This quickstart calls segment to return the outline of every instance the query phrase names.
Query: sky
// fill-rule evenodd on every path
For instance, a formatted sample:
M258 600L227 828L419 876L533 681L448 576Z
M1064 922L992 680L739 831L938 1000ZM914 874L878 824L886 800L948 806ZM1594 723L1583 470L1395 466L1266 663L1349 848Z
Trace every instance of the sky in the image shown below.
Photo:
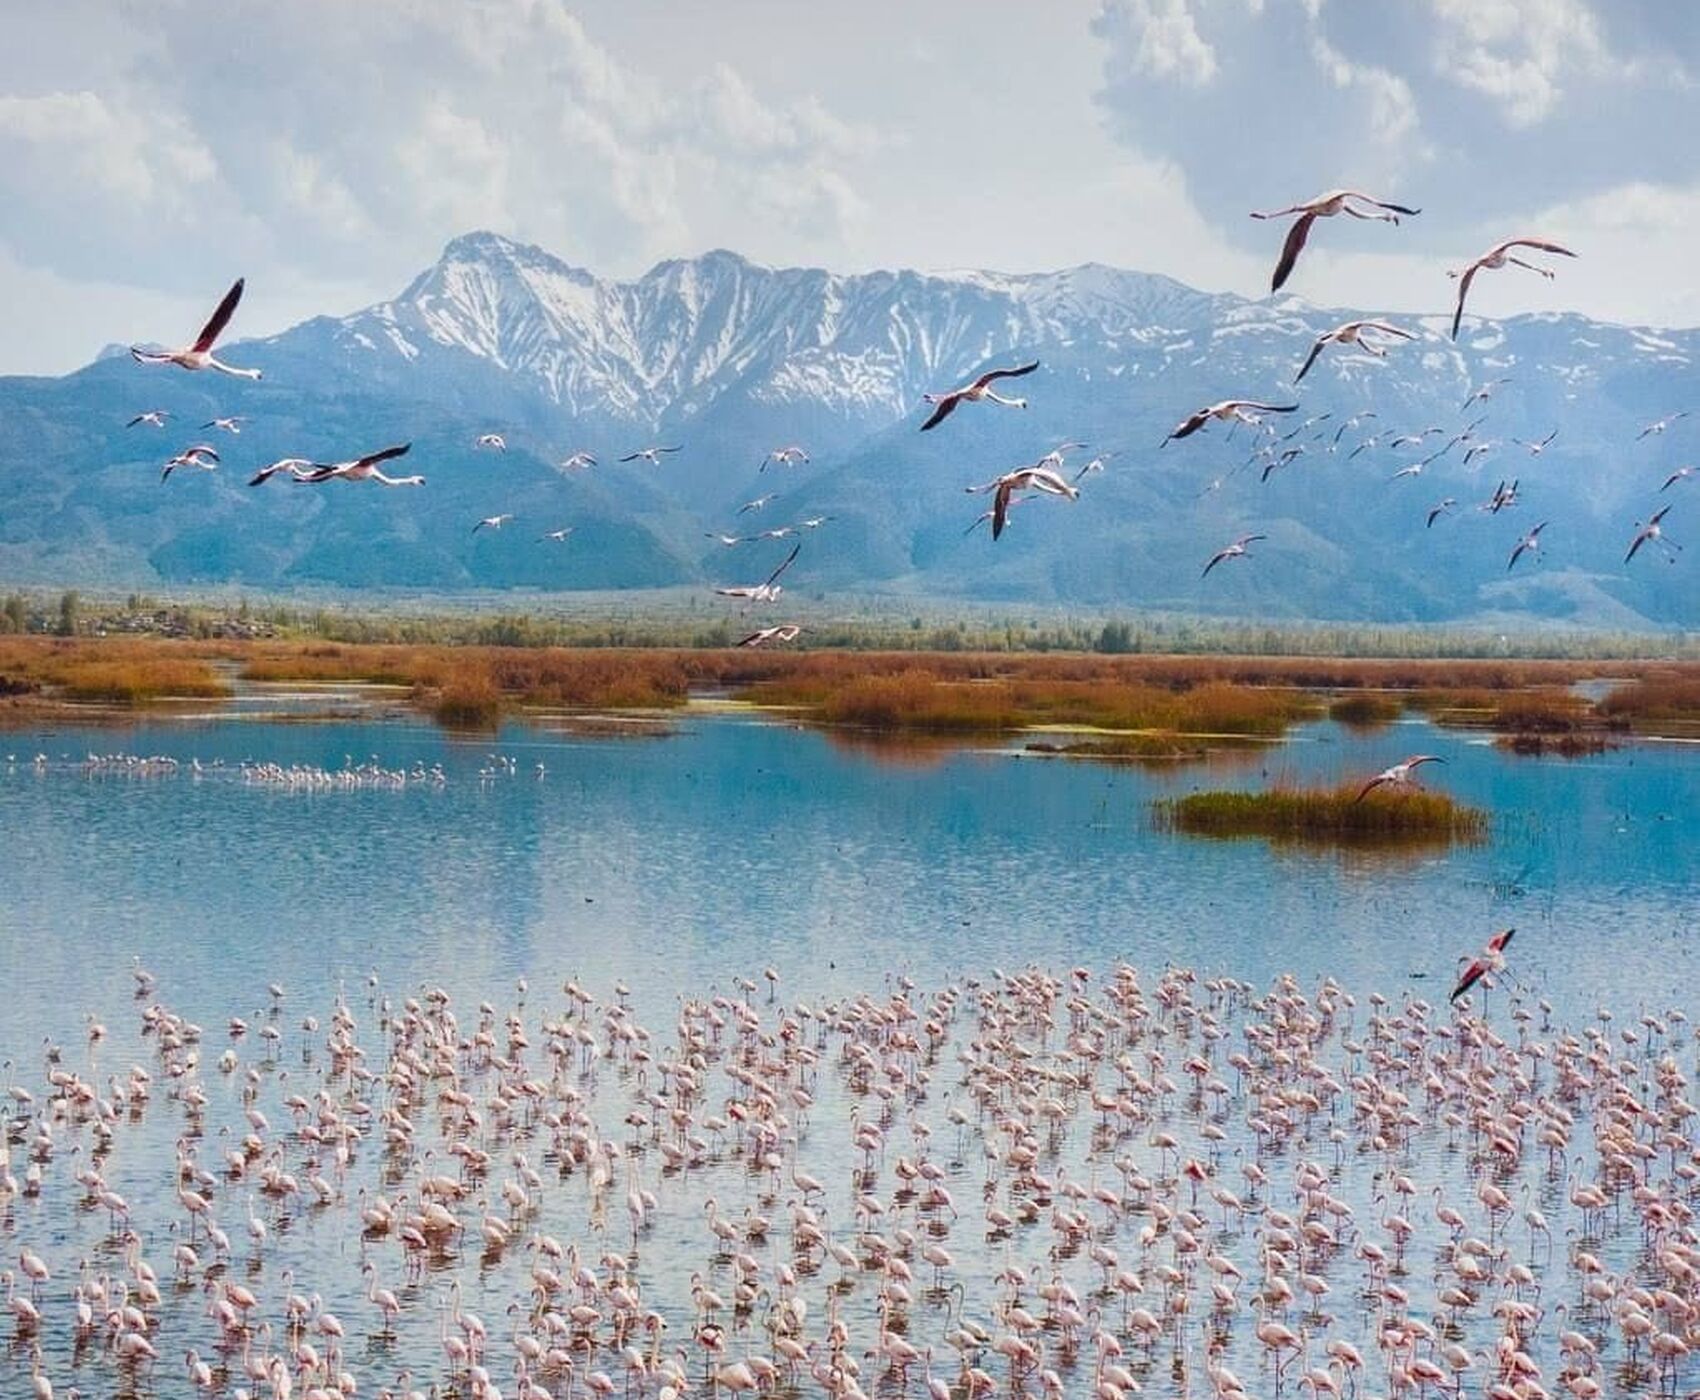
M249 278L238 334L268 334L312 315L347 312L395 294L457 234L482 227L527 240L604 275L632 277L659 260L725 247L772 265L1038 271L1093 261L1167 274L1207 289L1263 294L1282 231L1246 215L1347 185L1424 211L1397 226L1337 219L1320 226L1288 290L1321 304L1401 311L1447 310L1454 268L1506 235L1543 233L1577 250L1552 283L1507 276L1478 283L1471 308L1487 315L1560 308L1637 324L1700 325L1700 280L1692 269L1700 202L1700 8L1686 0L866 0L848 6L790 0L357 0L59 0L11 10L0 66L0 302L7 312L0 373L64 373L115 340L185 341L234 275Z

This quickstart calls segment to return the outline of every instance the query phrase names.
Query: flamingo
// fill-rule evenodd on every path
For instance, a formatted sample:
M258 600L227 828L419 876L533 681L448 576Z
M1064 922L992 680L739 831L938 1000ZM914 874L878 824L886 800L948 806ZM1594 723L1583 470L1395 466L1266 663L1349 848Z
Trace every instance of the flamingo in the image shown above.
M1636 442L1652 435L1661 435L1674 423L1690 415L1687 410L1681 410L1649 423L1643 427L1636 437Z
M1479 981L1490 972L1503 972L1506 965L1504 951L1515 933L1515 927L1508 927L1491 935L1481 950L1464 969L1457 984L1447 1000L1454 1003Z
M1458 296L1451 331L1453 341L1457 338L1468 292L1477 273L1483 269L1492 270L1512 265L1533 271L1550 280L1555 275L1553 271L1514 256L1509 251L1514 248L1523 247L1573 258L1577 256L1573 251L1548 239L1521 236L1507 239L1493 246L1463 269L1451 271L1447 274L1459 281Z
M191 468L209 471L217 470L219 459L217 452L209 446L197 445L177 454L166 463L162 471L161 479L162 483L178 468Z
M768 493L743 503L738 509L737 514L742 514L762 510L777 497L777 493Z
M1522 440L1514 437L1512 441L1523 447L1531 457L1540 457L1556 438L1559 432L1559 428L1554 428L1544 438L1531 442Z
M1437 518L1442 515L1450 513L1451 509L1456 503L1456 498L1446 497L1428 511L1425 528L1431 528Z
M171 416L169 410L159 409L153 409L139 413L127 422L126 427L131 428L143 424L163 428L167 419Z
M1280 290L1292 271L1316 219L1344 213L1358 219L1398 224L1400 216L1416 216L1422 211L1373 198L1358 191L1342 189L1328 192L1309 200L1280 209L1261 212L1253 211L1250 216L1260 220L1274 219L1291 214L1299 215L1287 234L1279 260L1271 280L1271 293ZM1381 212L1366 212L1357 205L1366 205Z
M201 430L222 430L237 436L241 431L241 424L248 420L243 416L238 416L219 417L209 420L201 425Z
M347 461L327 464L314 463L306 472L296 474L295 480L301 484L317 484L334 479L353 481L372 481L386 487L424 485L424 476L390 477L378 468L378 464L401 457L410 451L411 443L394 445Z
M676 453L683 449L679 444L673 446L651 446L640 449L618 459L621 463L643 460L653 465L659 465L662 455Z
M781 564L760 584L745 586L717 587L714 591L721 596L740 598L755 602L767 602L776 600L784 590L777 581L796 559L801 547L799 542Z
M1690 464L1677 469L1668 476L1660 488L1661 493L1678 482L1689 478L1696 474L1700 469Z
M1548 523L1544 521L1538 524L1519 541L1511 553L1507 567L1507 573L1514 567L1520 556L1526 552L1533 553L1538 551L1540 546L1539 536Z
M285 472L299 481L317 465L309 459L292 457L277 460L259 469L247 484L251 487L261 486L273 476Z
M574 531L574 527L563 527L546 533L539 537L539 542L565 542Z
M798 464L808 464L811 460L808 453L800 446L792 445L770 451L761 461L757 471L764 472L769 465L787 466Z
M1387 349L1362 338L1365 331L1371 330L1408 340L1416 339L1416 334L1381 320L1365 319L1346 322L1320 335L1313 344L1308 355L1293 381L1296 385L1304 378L1324 348L1329 344L1356 345L1366 353L1381 358L1386 357Z
M1263 534L1248 534L1240 537L1214 554L1204 568L1200 578L1205 576L1219 564L1227 560L1245 557L1249 557L1248 544L1268 538Z
M1643 544L1652 542L1664 549L1673 563L1675 553L1681 549L1680 545L1666 539L1663 534L1661 522L1671 507L1667 504L1651 515L1647 522L1638 529L1630 545L1624 561L1626 565L1632 560Z
M775 626L761 628L741 639L736 645L743 648L756 648L772 643L788 643L797 639L803 629L799 624L782 624Z
M500 433L488 432L478 436L475 441L474 448L505 452L507 447L504 436Z
M483 518L472 529L473 534L487 528L494 531L498 531L507 523L514 519L513 513L506 513Z
M588 451L580 450L574 452L559 464L561 470L572 472L585 469L597 465L597 458Z
M1354 801L1362 801L1371 791L1380 786L1387 785L1402 787L1416 787L1415 772L1424 763L1446 763L1443 757L1427 754L1418 754L1410 757L1384 770L1368 781L1360 791Z
M1255 416L1260 413L1291 413L1298 408L1298 404L1282 405L1249 400L1229 399L1197 410L1174 428L1159 446L1166 445L1167 441L1185 438L1196 432L1212 419L1227 420L1254 425L1261 421Z
M935 427L946 418L962 403L992 402L1002 406L1026 409L1026 398L1004 398L989 386L1002 379L1020 377L1030 374L1040 367L1040 362L1036 360L1023 365L989 370L961 388L941 393L924 394L924 402L934 406L933 411L921 426L923 432Z
M237 278L193 343L185 348L174 350L149 350L132 344L129 352L137 362L145 364L173 364L190 371L213 369L234 376L257 380L262 377L260 370L233 367L217 359L212 352L214 345L229 323L243 294L245 279Z
M1035 464L1008 472L980 486L965 488L971 494L990 490L995 493L991 521L992 539L999 538L1004 529L1014 492L1024 490L1034 490L1075 500L1079 497L1079 490L1050 468Z

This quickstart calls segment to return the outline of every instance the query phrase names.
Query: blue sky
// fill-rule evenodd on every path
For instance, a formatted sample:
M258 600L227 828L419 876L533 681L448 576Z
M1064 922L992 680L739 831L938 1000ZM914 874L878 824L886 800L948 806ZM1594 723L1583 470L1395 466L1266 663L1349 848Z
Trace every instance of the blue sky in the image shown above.
M1403 310L1443 310L1451 292L1443 271L1510 233L1545 232L1579 250L1554 284L1507 278L1481 288L1483 314L1565 307L1616 320L1700 323L1692 254L1700 210L1700 9L1686 0L952 0L866 0L848 7L737 0L702 6L647 0L290 0L157 1L61 0L10 14L0 80L0 298L9 313L0 371L62 372L114 340L182 335L235 273L250 277L239 331L257 334L392 295L456 233L484 226L527 239L601 272L630 276L659 259L724 246L772 263L1028 270L1095 261L1168 273L1200 286L1260 294L1280 236L1245 213L1349 184L1425 210L1399 228L1338 220L1320 230L1290 289L1317 302Z

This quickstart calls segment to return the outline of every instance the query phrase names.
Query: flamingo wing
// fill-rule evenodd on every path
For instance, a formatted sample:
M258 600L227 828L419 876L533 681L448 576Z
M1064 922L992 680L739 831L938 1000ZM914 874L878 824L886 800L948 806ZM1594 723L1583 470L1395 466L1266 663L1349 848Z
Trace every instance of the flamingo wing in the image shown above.
M1317 216L1312 210L1303 214L1296 220L1287 234L1279 260L1272 277L1271 292L1278 291L1289 277L1307 240L1309 231Z
M774 583L792 564L800 551L800 542L793 549L783 562L776 568L766 581L766 586L771 587Z
M974 381L973 388L982 389L999 379L1024 376L1035 371L1040 365L1039 360L1018 367L996 369L986 372Z
M192 348L197 353L206 353L211 349L228 324L243 294L245 279L237 278L201 331Z
M1477 261L1464 271L1460 278L1458 294L1451 330L1451 338L1456 341L1468 292L1475 276L1482 265Z
M1007 521L1013 487L1013 483L1006 481L998 486L994 499L991 527L992 537L994 541L1000 537Z
M1526 247L1574 258L1578 256L1575 252L1552 241L1529 237L1519 237L1506 240L1498 246L1497 251L1501 252L1514 247Z
M1182 439L1198 431L1209 418L1210 414L1209 409L1201 409L1187 418L1173 430L1165 441L1172 439Z
M1449 1002L1455 1002L1475 985L1489 971L1489 962L1484 958L1478 957L1469 964L1461 975L1459 981L1449 996Z
M1361 789L1353 802L1361 802L1373 790L1379 786L1392 780L1387 773L1381 773L1367 782Z
M352 466L358 468L371 466L406 455L410 451L411 443L396 444L356 459Z
M1299 383L1306 375L1331 337L1328 334L1320 337L1315 341L1298 373L1294 377L1294 384Z
M927 431L936 426L952 413L960 401L961 395L958 391L937 396L929 396L929 401L935 404L933 412L921 426L921 431Z

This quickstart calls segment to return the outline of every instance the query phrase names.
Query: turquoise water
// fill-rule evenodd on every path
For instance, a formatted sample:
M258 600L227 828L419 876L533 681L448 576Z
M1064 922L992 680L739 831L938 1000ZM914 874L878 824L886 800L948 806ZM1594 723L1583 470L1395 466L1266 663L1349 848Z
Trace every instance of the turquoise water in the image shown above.
M812 732L737 718L692 718L668 738L572 740L512 727L492 741L460 741L415 723L175 725L0 735L0 822L8 857L0 886L0 955L23 996L4 1033L10 1052L76 1030L68 1011L126 995L133 954L189 999L184 1012L212 1017L275 978L308 991L379 970L391 984L441 978L450 965L466 997L504 992L516 978L681 976L707 986L730 970L772 963L810 994L859 987L890 969L937 977L1006 964L1129 957L1147 966L1174 960L1259 981L1280 970L1382 984L1419 972L1442 980L1491 927L1518 923L1525 976L1561 1006L1640 1002L1650 970L1691 972L1700 834L1700 747L1643 743L1572 763L1505 756L1473 737L1406 723L1364 739L1324 724L1269 752L1209 767L1140 768L984 752L934 756L922 766L878 761ZM1259 841L1205 842L1150 830L1149 799L1202 786L1367 774L1416 750L1448 757L1429 781L1494 813L1494 838L1487 847L1413 856L1273 850ZM229 773L149 779L78 776L75 765L90 751L311 764L444 765L441 788L292 794L245 785ZM514 756L516 775L480 781L491 751ZM42 751L54 760L42 775L28 761Z
M465 1395L439 1350L450 1281L490 1327L489 1369L509 1394L534 1257L521 1242L545 1230L584 1254L619 1253L699 1375L690 1297L693 1273L730 1296L735 1277L704 1227L704 1198L773 1217L773 1243L749 1246L767 1270L794 1258L817 1339L831 1298L863 1350L877 1339L881 1276L791 1255L787 1196L718 1134L683 1172L662 1165L659 1139L625 1125L645 1086L629 1061L565 1063L551 1079L551 1102L581 1102L620 1151L608 1193L559 1166L544 1129L498 1121L497 1073L471 1053L457 1057L493 1161L457 1208L473 1232L411 1274L394 1236L362 1239L356 1207L379 1191L398 1198L447 1165L456 1131L432 1092L408 1109L436 1158L384 1151L375 1124L339 1172L283 1106L292 1093L351 1114L357 1095L388 1107L390 1090L332 1073L323 1048L334 1005L344 999L373 1072L383 1070L400 1006L440 986L465 1033L514 1013L533 1036L525 1063L547 1078L546 1028L575 1014L562 985L575 980L601 1003L582 1023L610 1059L617 983L668 1059L683 998L746 1000L772 1029L780 1008L919 985L916 998L1002 967L1093 968L1096 990L1118 959L1138 964L1148 992L1171 963L1265 987L1285 971L1312 993L1327 975L1358 993L1443 1002L1458 961L1496 927L1516 924L1512 969L1559 1023L1592 1026L1602 1003L1630 1030L1640 1014L1694 1006L1700 748L1648 743L1574 762L1516 759L1472 737L1405 723L1368 737L1313 725L1280 747L1183 767L1109 766L1000 751L882 751L747 716L689 715L666 737L585 739L516 726L483 742L455 739L415 722L169 722L0 736L1 1079L36 1095L12 1120L10 1170L42 1169L40 1194L0 1195L0 1260L34 1248L51 1266L39 1335L46 1375L87 1395L188 1394L183 1350L195 1346L226 1395L243 1382L240 1341L221 1346L199 1280L250 1286L281 1347L285 1292L320 1293L348 1330L343 1361L370 1395L403 1369ZM1615 1275L1649 1267L1634 1211L1588 1220L1567 1205L1568 1163L1531 1144L1514 1170L1495 1169L1429 1108L1397 1152L1310 1123L1289 1141L1262 1141L1248 1127L1254 1099L1231 1088L1222 1104L1177 1094L1148 1102L1149 1120L1109 1139L1077 1100L1069 1129L1041 1142L1038 1167L1057 1181L1110 1181L1115 1158L1174 1175L1154 1136L1168 1130L1228 1188L1250 1195L1238 1163L1263 1162L1268 1206L1297 1210L1292 1182L1302 1160L1324 1161L1336 1197L1358 1213L1342 1244L1298 1261L1334 1289L1325 1315L1280 1314L1314 1341L1351 1340L1371 1361L1368 1390L1388 1389L1375 1355L1381 1317L1348 1244L1380 1238L1389 1170L1419 1182L1404 1286L1412 1315L1437 1320L1453 1243L1431 1223L1429 1189L1460 1203L1506 1264L1525 1258L1524 1227L1484 1217L1474 1193L1488 1176L1546 1213L1559 1242L1555 1259L1526 1250L1551 1299L1579 1297L1565 1232L1576 1228ZM959 1311L999 1330L996 1270L1010 1262L1064 1278L1088 1298L1101 1273L1077 1245L1053 1249L1043 1210L1009 1239L987 1237L981 1211L1046 1198L981 1164L992 1118L953 1130L947 1105L967 1103L956 1057L987 1023L962 1009L930 1074L883 1114L824 1030L798 1161L828 1184L818 1203L836 1240L853 1237L857 1193L882 1194L906 1227L949 1244L958 1291L925 1288L931 1270L912 1254L914 1301L892 1323L956 1374L945 1339ZM1427 780L1494 813L1488 845L1415 855L1312 852L1160 834L1149 825L1150 798L1202 786L1365 776L1416 750L1445 755ZM1144 1305L1162 1312L1165 1264L1185 1264L1195 1312L1181 1339L1140 1352L1114 1297L1091 1299L1151 1395L1209 1394L1200 1353L1207 1333L1255 1394L1271 1390L1274 1372L1250 1330L1264 1224L1219 1219L1206 1198L1208 1248L1245 1272L1236 1312L1219 1314L1168 1230L1141 1247L1146 1206L1096 1230L1145 1281ZM127 1367L66 1321L76 1279L128 1276L107 1212L89 1203L74 1176L97 1160L165 1288L149 1314L158 1376ZM141 1064L154 1076L152 1102L118 1122L112 1150L96 1154L85 1127L60 1120L41 1152L47 1042L103 1093ZM270 1117L266 1152L298 1177L330 1177L331 1203L268 1196L218 1170L251 1105ZM175 1191L176 1152L196 1153L232 1254L215 1260L204 1243L193 1281L170 1284L171 1252L188 1223ZM337 768L368 762L427 775L399 786L304 791L244 777L243 762ZM507 1250L478 1250L477 1222L516 1170L521 1150L544 1174ZM961 1219L895 1204L894 1158L927 1154L923 1120ZM1194 1052L1225 1056L1261 1004L1223 997L1196 989L1233 1032L1215 1051L1196 1041L1192 1016L1164 1026L1171 1074ZM1320 1037L1318 1055L1343 1080L1355 1074L1369 1006L1360 1000ZM158 1003L205 1027L194 1067L141 1029L142 1008ZM1621 1393L1652 1388L1656 1377L1612 1340L1608 1322L1579 1315ZM0 1394L28 1393L32 1341L0 1314ZM1069 1394L1090 1394L1093 1351L1040 1333ZM84 765L88 753L174 755L175 772L135 777ZM1444 1329L1474 1351L1494 1345L1493 1292ZM359 1268L369 1260L402 1303L393 1337L381 1332ZM891 1147L861 1181L851 1114L883 1122ZM633 1239L621 1203L628 1182L658 1197L651 1225ZM694 1130L727 1102L729 1032ZM1550 1319L1526 1341L1551 1380L1560 1365ZM868 1395L918 1394L919 1378L863 1376ZM1658 1042L1692 1066L1692 1041L1674 1020ZM1583 1177L1595 1170L1583 1103L1574 1148ZM243 1223L252 1200L269 1236L251 1251ZM159 980L145 997L134 996L133 959ZM770 1349L758 1324L729 1350ZM613 1351L579 1359L621 1377ZM1001 1358L980 1359L1008 1390Z

